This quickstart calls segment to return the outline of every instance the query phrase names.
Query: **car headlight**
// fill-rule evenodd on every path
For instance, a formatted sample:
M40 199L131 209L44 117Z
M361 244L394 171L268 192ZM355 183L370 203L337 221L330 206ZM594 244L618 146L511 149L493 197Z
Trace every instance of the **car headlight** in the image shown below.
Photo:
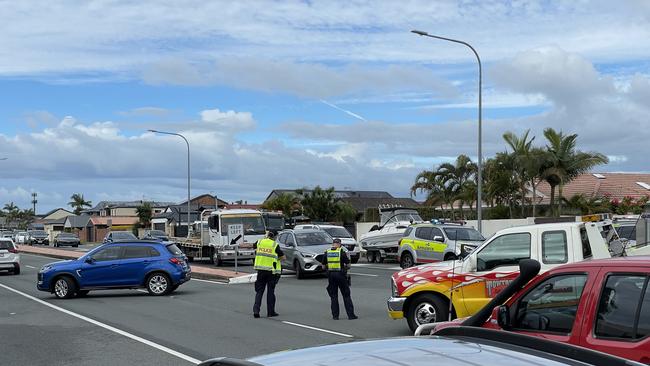
M44 272L48 271L54 267L50 265L44 265L40 270L39 272Z
M315 258L316 256L316 254L308 253L301 253L302 256L306 258Z

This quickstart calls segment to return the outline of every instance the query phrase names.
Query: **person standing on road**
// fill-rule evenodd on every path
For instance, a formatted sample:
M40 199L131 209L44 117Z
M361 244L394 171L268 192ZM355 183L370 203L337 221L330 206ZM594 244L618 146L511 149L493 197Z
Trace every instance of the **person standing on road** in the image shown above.
M331 301L331 309L333 320L339 320L339 307L338 296L339 288L343 297L344 305L349 320L351 320L359 318L355 315L347 275L347 269L351 263L346 251L341 248L341 240L338 238L334 238L332 248L326 251L322 263L327 267L328 277L328 282L327 291Z
M260 317L261 304L265 289L267 289L267 317L274 317L280 315L275 312L275 287L279 279L281 272L280 260L283 258L284 254L275 241L276 231L269 231L267 237L257 242L255 246L256 252L254 263L254 269L257 270L257 278L255 282L255 300L253 308L253 314L255 319Z

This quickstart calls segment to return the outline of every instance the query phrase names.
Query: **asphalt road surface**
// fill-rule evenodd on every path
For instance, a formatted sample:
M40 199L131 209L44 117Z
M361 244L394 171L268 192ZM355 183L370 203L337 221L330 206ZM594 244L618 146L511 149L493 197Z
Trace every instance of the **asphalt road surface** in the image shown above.
M181 286L172 296L151 297L144 290L94 291L85 298L58 300L51 294L36 290L36 275L39 268L54 259L26 254L21 254L22 272L18 277L0 273L0 365L190 365L205 359L220 356L244 358L267 353L318 345L378 337L411 335L404 321L392 321L387 317L385 301L390 295L389 277L398 268L393 264L358 264L352 268L352 295L358 320L347 320L341 301L341 320L332 320L325 288L327 279L320 276L299 281L289 274L283 276L276 290L278 318L266 318L263 303L261 319L252 318L253 288L251 284L228 285L214 281L193 280Z

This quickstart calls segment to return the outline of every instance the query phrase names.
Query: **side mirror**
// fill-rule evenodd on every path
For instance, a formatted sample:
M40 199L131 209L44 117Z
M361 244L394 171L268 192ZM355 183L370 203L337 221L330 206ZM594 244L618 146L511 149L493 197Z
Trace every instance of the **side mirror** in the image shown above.
M500 327L505 330L509 329L511 327L510 320L510 315L508 306L504 305L502 305L496 308L497 316L497 322Z
M444 237L440 236L434 236L433 239L433 241L437 242L441 242L444 243Z
M91 257L89 257L85 259L84 262L90 264L92 264L96 261Z

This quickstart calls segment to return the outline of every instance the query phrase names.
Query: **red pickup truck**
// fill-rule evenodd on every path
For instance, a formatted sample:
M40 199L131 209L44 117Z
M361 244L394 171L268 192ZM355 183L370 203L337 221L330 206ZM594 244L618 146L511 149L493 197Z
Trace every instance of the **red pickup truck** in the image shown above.
M515 292L505 304L489 303L482 312L493 310L490 316L468 318L432 325L433 334L457 325L475 325L525 334L576 345L650 364L650 257L624 257L610 259L592 260L560 266L535 278L529 283Z

